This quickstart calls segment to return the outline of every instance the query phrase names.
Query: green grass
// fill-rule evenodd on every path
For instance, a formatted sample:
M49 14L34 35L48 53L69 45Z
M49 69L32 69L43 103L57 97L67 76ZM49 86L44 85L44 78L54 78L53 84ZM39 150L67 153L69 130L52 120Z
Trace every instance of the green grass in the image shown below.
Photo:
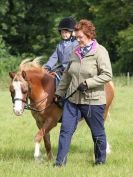
M0 90L0 177L106 177L133 177L133 112L133 88L125 86L120 86L116 88L116 96L111 109L110 114L110 118L106 122L105 126L109 142L112 147L112 153L107 157L107 161L106 165L101 166L97 167L93 167L93 145L91 137L90 132L84 121L80 122L77 129L76 133L73 137L71 146L68 158L67 166L63 168L55 168L52 166L54 162L56 155L58 143L58 139L60 124L51 131L51 138L54 156L53 162L48 162L45 153L43 149L43 141L41 144L41 149L44 157L44 161L41 165L34 161L33 155L34 151L34 137L37 131L37 128L34 120L30 114L27 110L21 117L16 117L12 111L12 105L10 95L8 90Z

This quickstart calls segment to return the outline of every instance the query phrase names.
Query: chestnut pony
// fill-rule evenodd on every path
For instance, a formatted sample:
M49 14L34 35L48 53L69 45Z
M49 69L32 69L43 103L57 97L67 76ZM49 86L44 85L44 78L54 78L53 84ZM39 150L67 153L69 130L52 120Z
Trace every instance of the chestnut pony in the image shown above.
M40 59L36 58L32 60L31 59L27 59L22 61L17 72L10 72L9 74L11 78L10 90L13 103L13 110L16 115L19 116L23 113L25 108L31 110L32 115L34 118L39 129L35 137L35 145L34 158L38 160L42 159L40 148L40 143L43 138L47 154L49 160L52 159L52 154L50 138L50 130L57 125L62 113L62 110L53 102L55 90L55 76L52 74L46 71L39 63ZM106 109L105 113L105 117L106 119L107 115L109 108L114 96L114 87L112 82L110 82L105 85L105 89L107 101ZM30 100L30 102L28 105L28 100Z

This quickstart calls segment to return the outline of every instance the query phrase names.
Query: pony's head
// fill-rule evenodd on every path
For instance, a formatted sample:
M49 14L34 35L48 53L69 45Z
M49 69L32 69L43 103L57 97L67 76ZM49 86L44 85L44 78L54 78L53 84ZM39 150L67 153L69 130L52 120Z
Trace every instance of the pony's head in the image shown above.
M15 114L18 116L22 114L24 110L24 107L27 101L28 91L28 84L25 79L25 72L23 71L22 73L20 72L17 73L11 72L9 74L12 79L12 81L10 85L10 91L12 99L13 105L13 109Z
M10 90L11 95L13 104L13 109L14 113L18 116L22 115L22 114L24 110L25 105L26 105L29 94L30 89L29 86L28 82L27 71L32 70L36 68L40 68L41 70L41 66L39 64L39 58L37 58L33 60L29 59L26 59L22 61L19 67L19 71L17 72L9 72L9 75L11 79Z

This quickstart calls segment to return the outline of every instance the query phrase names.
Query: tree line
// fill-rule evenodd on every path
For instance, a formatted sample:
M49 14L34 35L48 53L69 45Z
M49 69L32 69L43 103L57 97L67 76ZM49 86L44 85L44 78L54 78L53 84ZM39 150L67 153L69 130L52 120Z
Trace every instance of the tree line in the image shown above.
M65 1L51 0L47 1L41 0L1 0L0 9L0 62L5 61L6 58L6 64L15 66L10 60L15 57L18 58L25 58L31 56L44 56L44 63L55 49L56 45L60 39L57 28L59 21L64 17L70 16L74 17L77 21L84 18L91 20L95 24L97 33L97 38L98 42L105 46L109 52L114 72L118 73L123 72L133 72L133 6L133 1L129 0L63 0Z

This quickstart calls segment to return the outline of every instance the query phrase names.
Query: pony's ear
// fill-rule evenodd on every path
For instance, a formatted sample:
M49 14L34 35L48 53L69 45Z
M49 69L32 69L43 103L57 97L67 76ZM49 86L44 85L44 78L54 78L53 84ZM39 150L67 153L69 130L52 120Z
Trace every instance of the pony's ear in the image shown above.
M27 75L25 71L22 71L22 77L25 79L23 80L27 80Z
M16 73L17 72L9 72L9 75L11 79L13 79Z

